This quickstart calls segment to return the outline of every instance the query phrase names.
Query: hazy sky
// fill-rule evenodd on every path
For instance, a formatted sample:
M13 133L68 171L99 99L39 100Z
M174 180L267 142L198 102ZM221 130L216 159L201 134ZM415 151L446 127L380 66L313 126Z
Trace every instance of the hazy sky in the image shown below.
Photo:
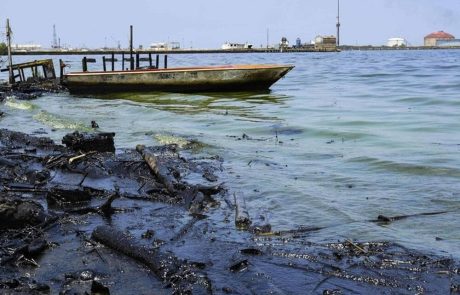
M253 43L255 47L266 44L268 28L270 44L277 42L284 36L293 44L298 36L306 43L319 34L335 34L336 10L337 0L174 0L163 1L133 0L128 1L106 0L83 0L75 1L41 0L0 0L0 25L3 41L6 18L10 18L14 34L14 43L35 43L47 47L51 46L53 34L52 25L56 24L57 32L62 44L68 44L73 47L115 47L119 41L123 47L128 47L129 25L134 25L134 44L147 46L153 42L179 41L183 48L219 48L225 41ZM424 36L434 31L443 30L460 38L460 0L341 0L341 44L384 45L389 37L405 37L411 45L422 45Z

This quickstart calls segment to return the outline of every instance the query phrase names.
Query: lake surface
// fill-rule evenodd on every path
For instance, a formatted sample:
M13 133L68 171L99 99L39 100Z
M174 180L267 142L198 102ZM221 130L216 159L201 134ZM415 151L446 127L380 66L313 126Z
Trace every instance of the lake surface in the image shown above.
M194 139L204 143L204 147L196 152L198 157L204 153L223 156L225 171L221 177L231 191L244 194L251 214L255 219L260 213L268 214L274 230L293 229L301 226L326 228L310 234L310 240L316 242L348 239L359 240L392 240L409 247L439 254L460 257L460 110L460 51L414 51L256 54L169 55L169 66L257 63L292 63L297 67L271 88L269 93L137 94L109 95L97 98L72 96L67 94L51 94L26 102L10 98L0 106L0 111L7 113L0 121L0 127L29 133L43 131L56 142L73 129L88 131L92 120L97 121L102 131L116 131L116 146L132 148L139 143L150 145ZM388 216L406 215L447 210L445 214L409 218L384 225L368 222L381 214ZM81 70L81 56L63 56L64 61L75 70ZM14 57L14 63L42 57ZM102 69L101 63L90 65L90 69Z

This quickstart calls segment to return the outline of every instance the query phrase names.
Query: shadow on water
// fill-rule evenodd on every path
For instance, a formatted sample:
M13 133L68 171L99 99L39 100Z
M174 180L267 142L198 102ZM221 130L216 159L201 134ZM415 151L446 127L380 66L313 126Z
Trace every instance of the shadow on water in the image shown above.
M105 100L115 100L120 99L129 102L133 102L148 107L153 107L159 110L172 112L180 114L190 114L211 113L225 115L230 113L234 116L253 119L266 120L276 120L279 118L268 117L257 113L256 105L282 105L290 96L281 94L268 90L266 91L236 92L208 92L188 94L184 93L144 92L140 93L132 92L121 93L101 94L95 95L93 98Z

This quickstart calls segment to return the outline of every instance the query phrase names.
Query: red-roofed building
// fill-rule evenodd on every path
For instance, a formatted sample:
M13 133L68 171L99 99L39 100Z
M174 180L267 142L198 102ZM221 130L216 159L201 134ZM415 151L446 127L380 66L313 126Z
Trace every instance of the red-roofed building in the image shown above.
M437 31L439 32L435 32L428 35L424 38L424 45L427 46L434 47L432 46L437 46L438 41L445 41L454 40L455 38L454 36L450 34L443 31Z

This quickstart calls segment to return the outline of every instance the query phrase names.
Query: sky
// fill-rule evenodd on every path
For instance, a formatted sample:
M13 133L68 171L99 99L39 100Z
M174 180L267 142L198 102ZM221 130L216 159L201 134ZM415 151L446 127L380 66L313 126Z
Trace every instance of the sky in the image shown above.
M287 37L292 45L298 37L304 42L309 42L318 35L336 35L337 0L170 0L166 1L142 0L119 1L115 0L82 0L76 1L42 0L0 0L0 42L5 40L5 18L9 18L14 35L12 43L23 44L39 44L46 49L52 45L54 23L62 45L67 45L74 48L83 47L93 48L106 47L116 47L120 42L122 49L129 46L129 26L134 25L134 45L148 47L151 43L173 41L180 42L182 48L219 48L224 42L251 43L254 47L267 46L267 31L270 44L278 43L282 37ZM432 32L442 30L460 38L460 0L340 0L341 10L341 44L356 45L384 45L390 37L401 37L407 39L409 45L422 45L424 36Z

